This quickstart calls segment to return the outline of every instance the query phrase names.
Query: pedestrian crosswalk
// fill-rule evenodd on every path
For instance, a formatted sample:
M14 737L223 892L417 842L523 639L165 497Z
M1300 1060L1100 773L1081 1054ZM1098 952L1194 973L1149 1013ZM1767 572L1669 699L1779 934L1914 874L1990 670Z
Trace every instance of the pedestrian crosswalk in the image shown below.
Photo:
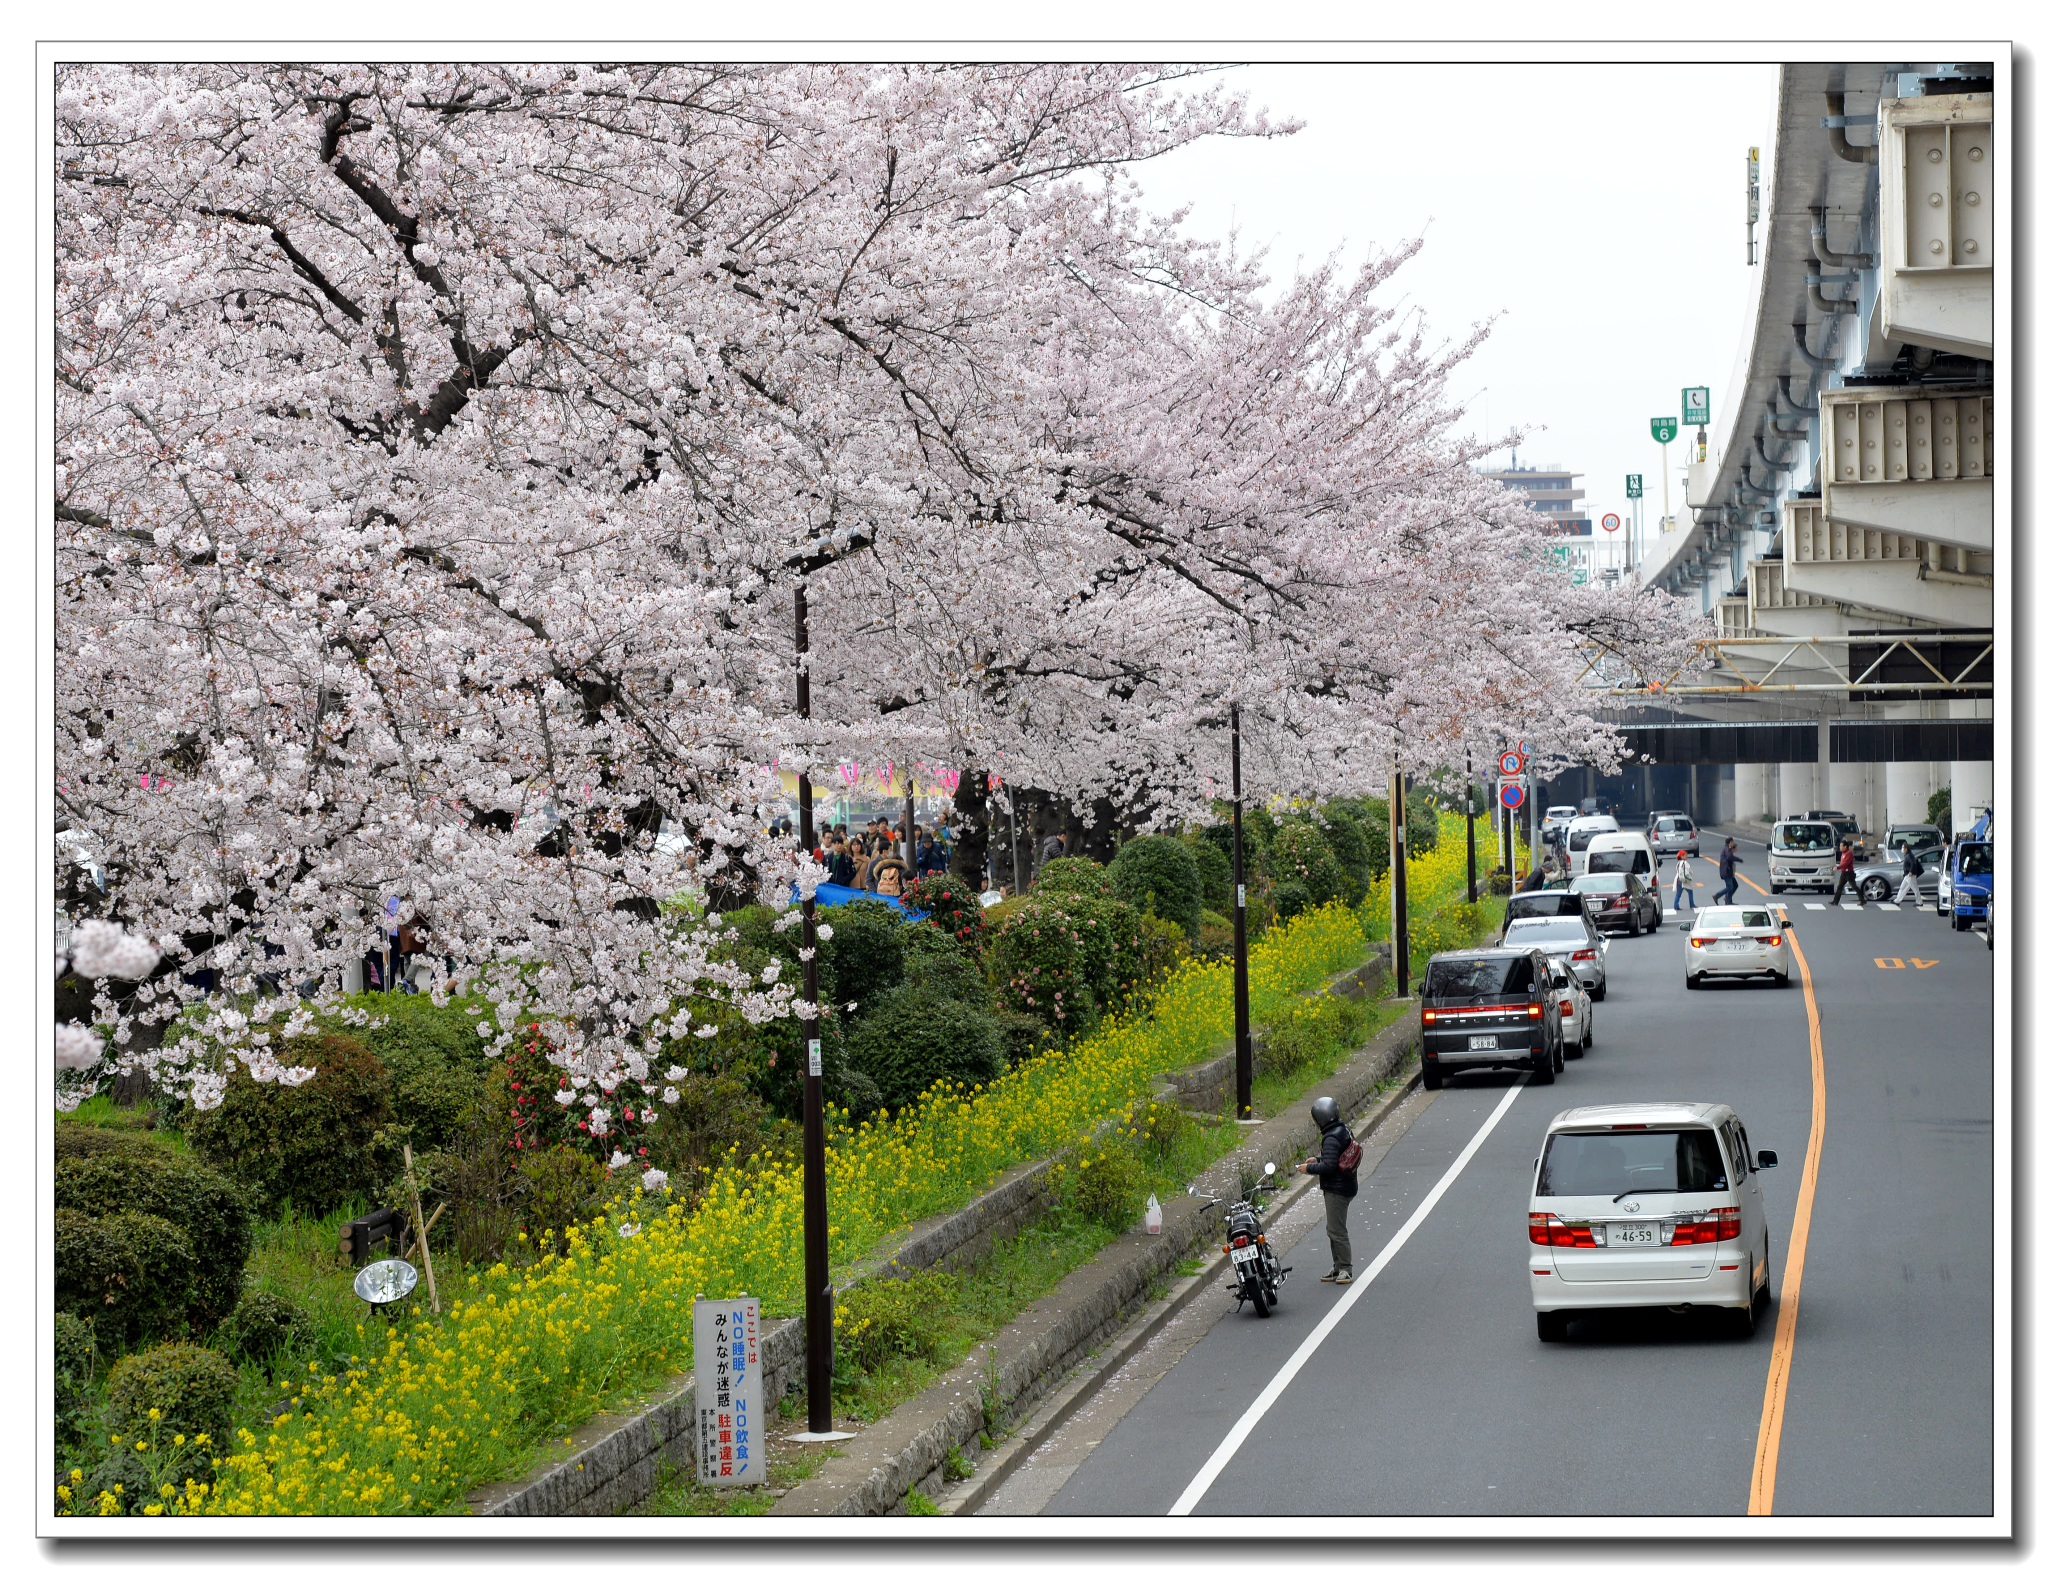
M1867 909L1875 909L1897 913L1903 908L1898 902L1880 901L1867 904L1846 901L1837 907L1826 901L1806 901L1803 907L1810 911L1824 911L1830 908L1838 908L1845 911L1861 911ZM1675 909L1664 909L1662 918L1667 921L1677 921L1697 911L1682 912ZM1932 914L1932 906L1924 904L1910 908Z

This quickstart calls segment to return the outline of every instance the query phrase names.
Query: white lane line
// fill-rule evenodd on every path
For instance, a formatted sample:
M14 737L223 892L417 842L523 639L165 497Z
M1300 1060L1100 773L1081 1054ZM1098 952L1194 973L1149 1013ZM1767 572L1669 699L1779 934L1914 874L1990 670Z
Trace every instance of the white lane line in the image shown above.
M1861 903L1853 903L1845 902L1840 905L1840 909L1851 911L1859 911L1864 908Z
M1897 912L1901 908L1898 904L1890 902L1879 902L1878 908L1885 911Z
M1526 1084L1526 1076L1508 1088L1498 1104L1448 1170L1432 1188L1406 1222L1298 1348L1235 1425L1168 1512L1170 1517L1190 1514L1257 1425L1317 1349L1418 1228L1464 1170Z

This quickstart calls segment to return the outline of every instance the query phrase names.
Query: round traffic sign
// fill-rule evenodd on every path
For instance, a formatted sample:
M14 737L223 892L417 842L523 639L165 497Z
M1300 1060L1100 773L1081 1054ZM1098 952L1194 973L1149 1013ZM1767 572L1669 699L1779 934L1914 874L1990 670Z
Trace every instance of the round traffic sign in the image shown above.
M1519 808L1524 802L1525 790L1521 784L1504 784L1500 790L1500 799L1503 806L1511 810Z
M1522 754L1512 748L1502 752L1498 760L1499 771L1503 776L1512 777L1518 775L1523 771L1524 761Z
M1618 530L1621 524L1620 516L1614 513L1605 513L1601 520L1602 529L1611 533Z

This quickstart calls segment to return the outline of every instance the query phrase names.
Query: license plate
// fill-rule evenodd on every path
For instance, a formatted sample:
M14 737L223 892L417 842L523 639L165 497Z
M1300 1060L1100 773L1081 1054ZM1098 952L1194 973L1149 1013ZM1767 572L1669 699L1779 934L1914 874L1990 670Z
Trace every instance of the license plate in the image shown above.
M1748 950L1751 946L1747 940L1719 940L1712 945L1717 952L1739 952Z
M1655 1224L1611 1224L1606 1231L1606 1243L1608 1247L1639 1246L1656 1246L1659 1242L1659 1231Z
M1468 1038L1468 1050L1497 1050L1499 1043L1496 1035L1473 1035Z
M1260 1250L1258 1246L1232 1248L1231 1257L1233 1264L1252 1262L1259 1258Z

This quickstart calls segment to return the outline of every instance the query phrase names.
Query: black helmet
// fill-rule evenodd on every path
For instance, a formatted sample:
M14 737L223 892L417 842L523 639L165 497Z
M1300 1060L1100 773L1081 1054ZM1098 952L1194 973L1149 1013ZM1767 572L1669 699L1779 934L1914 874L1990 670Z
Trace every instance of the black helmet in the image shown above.
M1311 1115L1321 1132L1326 1132L1341 1120L1338 1105L1332 1097L1325 1096L1319 1098L1312 1104Z

